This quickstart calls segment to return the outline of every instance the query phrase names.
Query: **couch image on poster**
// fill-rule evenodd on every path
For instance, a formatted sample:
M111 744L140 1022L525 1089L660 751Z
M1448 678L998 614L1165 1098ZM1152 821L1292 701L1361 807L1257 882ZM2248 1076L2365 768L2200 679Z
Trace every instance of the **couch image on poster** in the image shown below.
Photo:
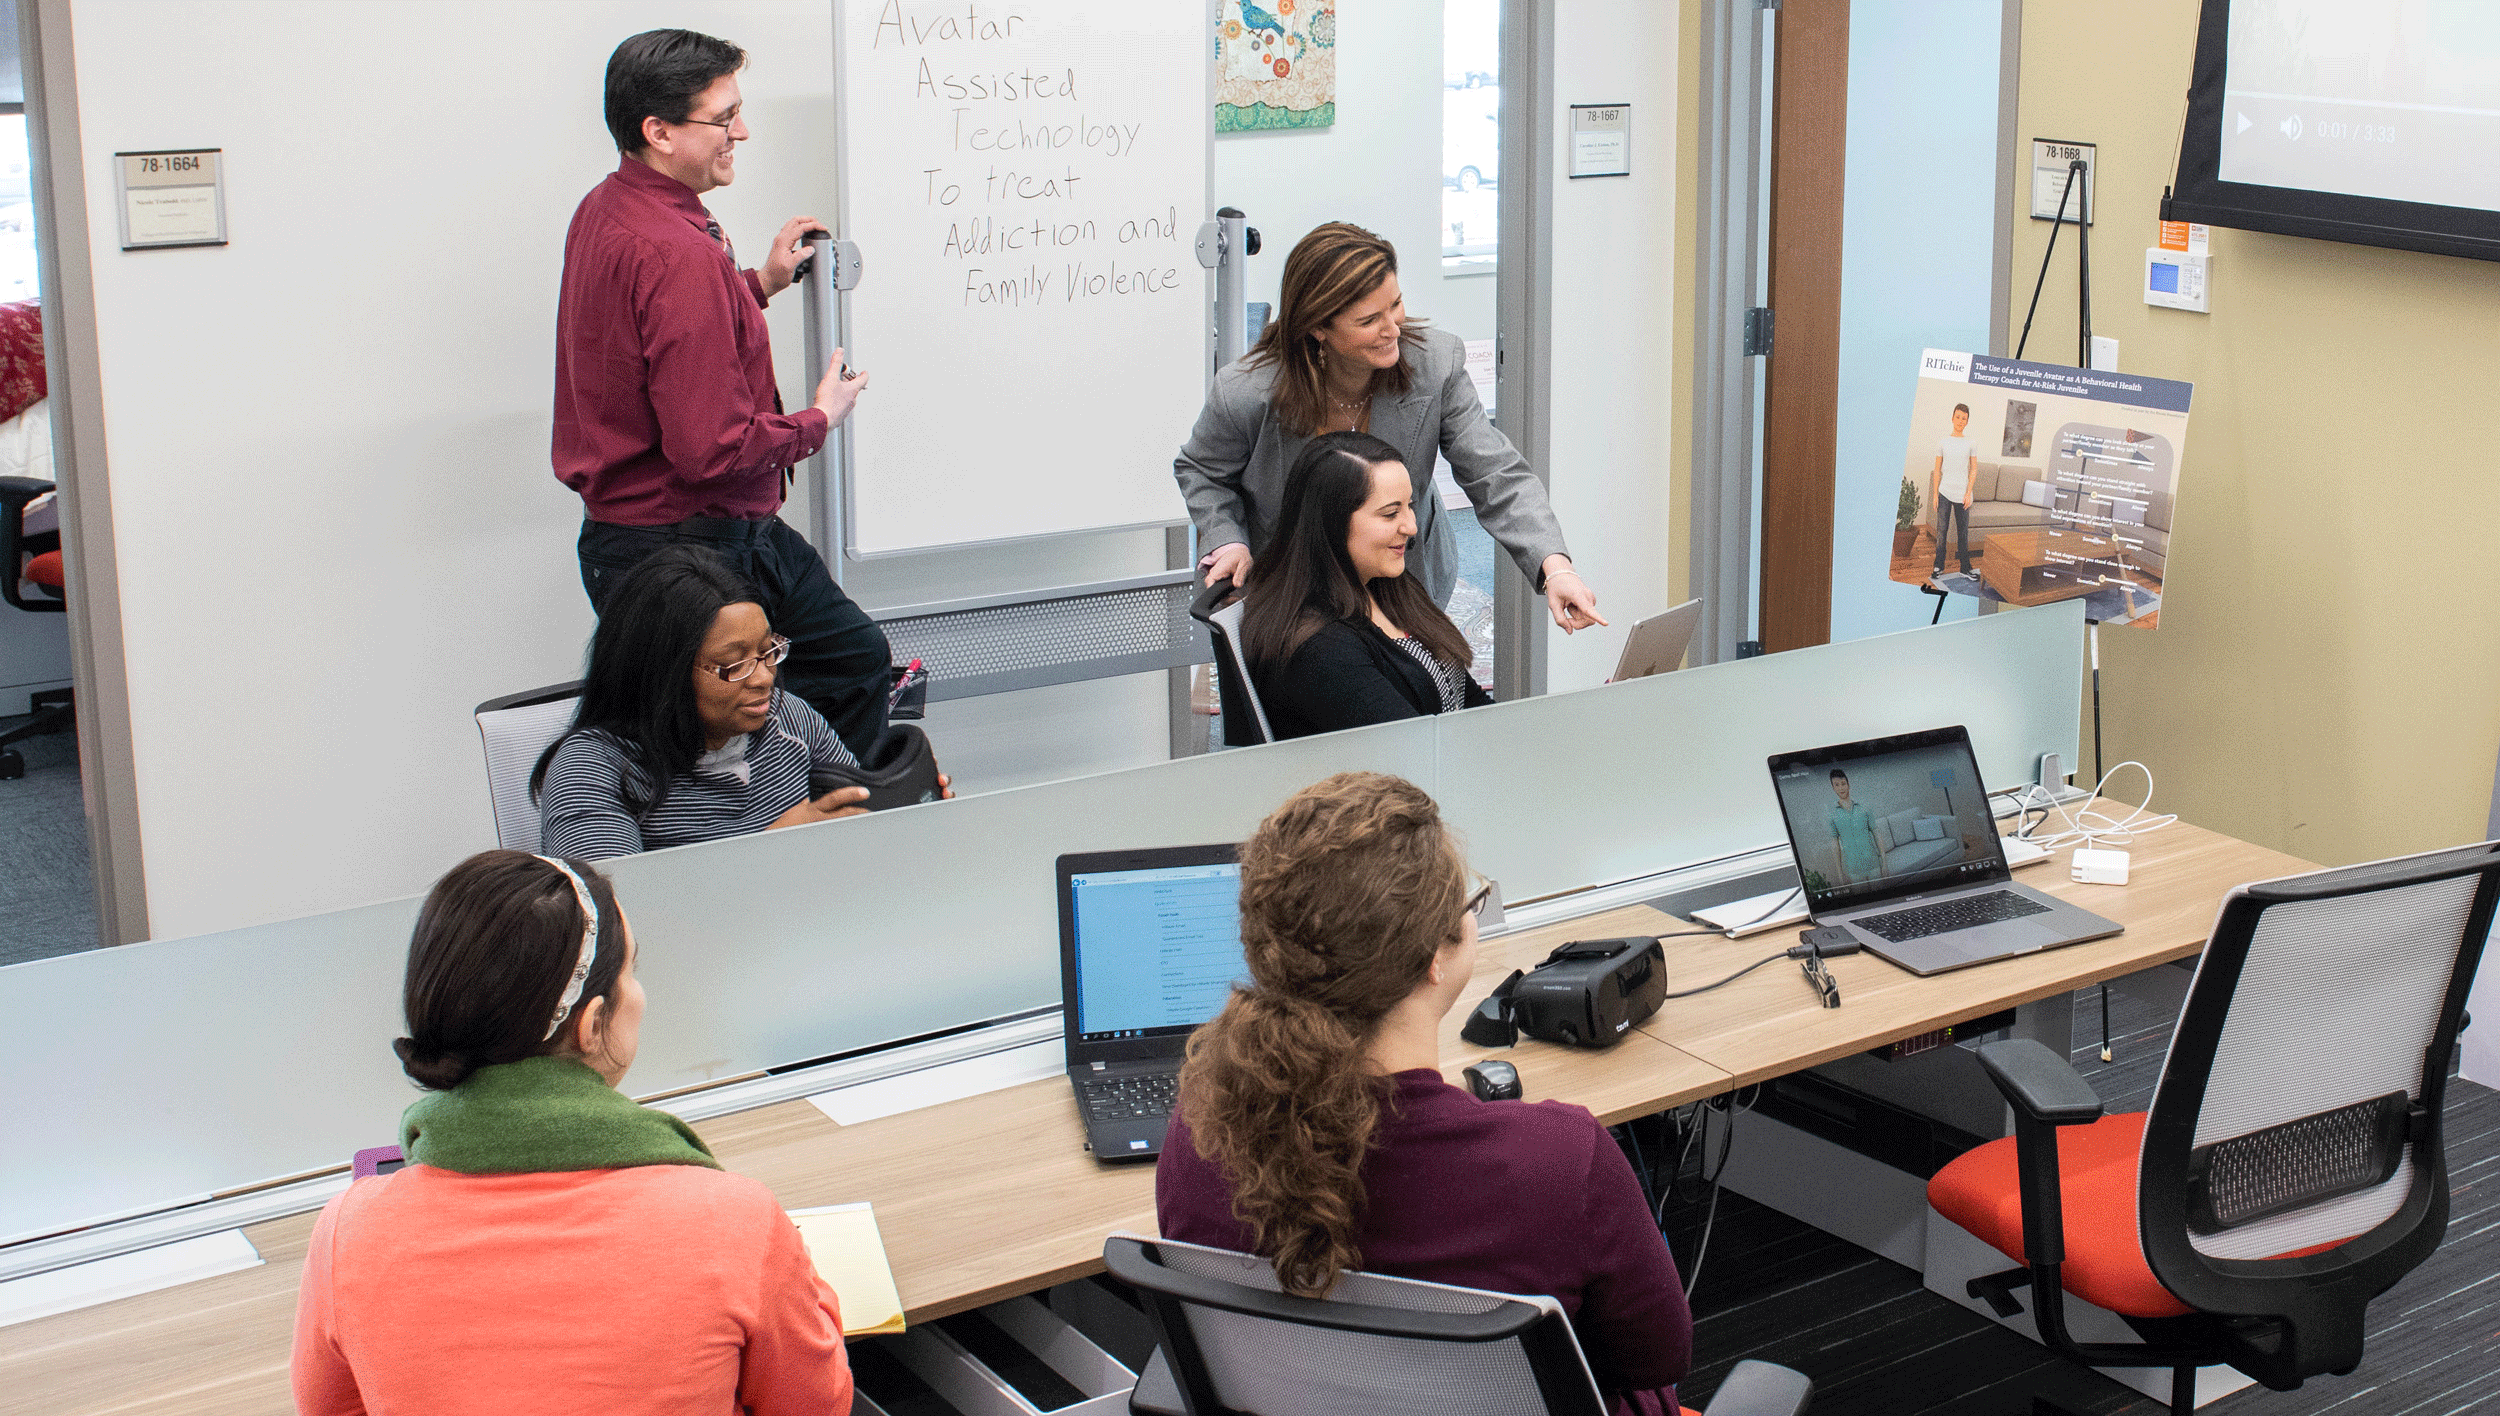
M2173 514L2192 389L2189 384L2137 375L2013 361L1951 351L1925 350L1921 362L1897 496L1889 579L2024 607L2081 597L2092 621L2151 629L2158 626L2168 567Z

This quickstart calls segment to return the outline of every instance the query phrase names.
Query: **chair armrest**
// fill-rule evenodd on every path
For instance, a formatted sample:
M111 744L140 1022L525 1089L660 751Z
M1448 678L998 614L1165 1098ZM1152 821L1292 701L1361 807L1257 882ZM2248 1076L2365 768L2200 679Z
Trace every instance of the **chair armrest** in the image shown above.
M12 512L18 511L38 497L55 489L55 483L39 479L23 477L0 477L0 507L6 507Z
M2093 1087L2064 1059L2033 1038L2014 1038L1987 1043L1975 1050L1984 1069L2008 1102L2029 1119L2056 1127L2097 1121L2105 1110Z
M1814 1386L1809 1378L1791 1369L1757 1360L1744 1360L1734 1365L1703 1411L1703 1416L1801 1416L1807 1409Z

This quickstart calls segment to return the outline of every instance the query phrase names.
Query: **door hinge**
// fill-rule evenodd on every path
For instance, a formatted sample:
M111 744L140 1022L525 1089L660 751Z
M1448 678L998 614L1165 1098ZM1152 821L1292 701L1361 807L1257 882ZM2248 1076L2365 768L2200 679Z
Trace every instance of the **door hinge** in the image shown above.
M1769 356L1773 352L1774 312L1770 307L1751 307L1744 312L1742 340L1743 356Z

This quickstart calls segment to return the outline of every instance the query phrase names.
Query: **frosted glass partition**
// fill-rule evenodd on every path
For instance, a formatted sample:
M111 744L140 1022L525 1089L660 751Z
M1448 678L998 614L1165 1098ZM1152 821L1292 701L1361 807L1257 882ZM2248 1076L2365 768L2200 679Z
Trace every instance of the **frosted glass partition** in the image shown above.
M1769 752L1960 721L1972 729L1984 772L2001 786L2026 779L2040 752L2074 753L2080 699L2080 608L2070 603L1521 703L1040 785L796 831L767 833L613 862L612 873L636 931L650 1006L630 1089L648 1095L1058 1002L1052 860L1062 852L1241 839L1285 795L1335 770L1397 772L1434 792L1469 839L1471 856L1515 897L1610 881L1767 844L1780 835L1762 760ZM414 899L200 937L143 944L0 968L0 1242L342 1163L359 1147L389 1142L411 1091L389 1050Z
M1471 858L1515 900L1629 877L1783 842L1785 833L1764 760L1772 753L1955 724L1968 726L1983 777L1993 789L2032 781L2043 752L2075 762L2082 700L2082 609L2079 601L1689 670L1439 718L1442 770L1435 795L1467 835Z
M792 831L768 833L615 861L609 867L635 931L650 1005L628 1089L647 1095L1058 1002L1053 857L1065 851L1239 840L1284 796L1333 770L1368 769L1433 780L1433 724L1420 719L1253 751L1228 752ZM398 989L418 900L408 899L208 936L152 942L0 968L0 1242L347 1162L356 1149L395 1141L397 1115L415 1095L388 1046L401 1030Z

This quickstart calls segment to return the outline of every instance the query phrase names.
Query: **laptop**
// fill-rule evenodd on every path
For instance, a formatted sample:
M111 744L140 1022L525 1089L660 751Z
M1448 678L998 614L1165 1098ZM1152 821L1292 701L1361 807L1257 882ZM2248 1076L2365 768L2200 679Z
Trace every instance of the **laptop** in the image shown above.
M1636 623L1626 641L1610 683L1673 671L1681 667L1700 621L1704 602L1698 598Z
M2122 925L2013 880L1965 728L1958 726L1772 756L1768 762L1814 923L1844 928L1870 952L1921 976L2119 934Z
M1090 1150L1103 1161L1153 1160L1163 1146L1188 1037L1195 1027L1220 1012L1236 983L1248 981L1239 934L1237 846L1224 844L1061 855L1057 861L1065 1058Z

